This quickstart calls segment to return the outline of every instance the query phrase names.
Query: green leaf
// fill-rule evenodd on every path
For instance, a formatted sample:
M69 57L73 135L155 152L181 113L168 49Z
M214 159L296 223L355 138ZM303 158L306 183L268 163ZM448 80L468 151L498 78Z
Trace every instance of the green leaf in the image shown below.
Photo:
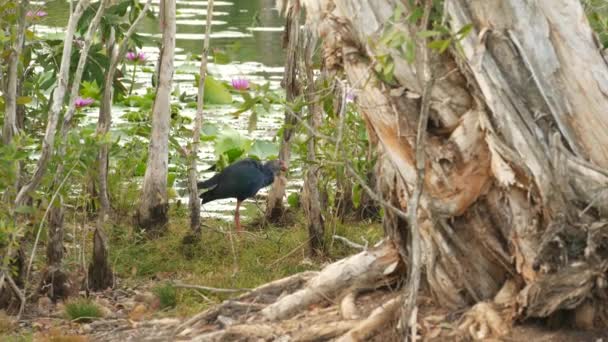
M438 36L442 34L440 31L430 30L425 30L427 31L422 31L417 34L420 38L427 38L435 36Z
M17 104L20 105L25 105L32 102L32 98L27 96L19 96L17 99Z
M353 204L355 208L359 208L361 200L362 190L361 186L359 184L355 184L352 189L352 198Z
M278 156L279 148L278 144L263 140L256 140L251 147L249 154L251 156L255 156L261 160L265 160L270 158L268 157L274 157Z
M208 75L205 77L204 98L205 104L232 104L232 95L224 84L219 81L215 80L212 76Z
M15 209L16 214L17 213L22 214L33 214L35 211L33 207L29 206L20 206Z
M300 205L300 198L298 194L299 193L293 192L288 196L287 201L290 207L293 208L298 208Z
M473 27L473 24L469 23L461 28L457 33L457 35L461 36L463 38L467 36L471 31Z
M258 115L256 110L253 110L249 118L248 125L248 132L250 133L256 129L257 127L258 119Z
M446 39L444 40L437 40L433 41L428 44L428 47L435 50L439 53L443 53L450 45L452 41L451 39Z
M217 136L214 147L216 156L219 156L223 154L228 154L230 151L230 155L233 156L236 154L235 150L240 150L241 155L244 151L248 150L251 144L251 141L245 137L241 135L234 129L226 128Z
M173 187L175 180L177 176L177 174L173 172L169 172L171 173L168 173L167 182L167 187L171 188L172 187Z

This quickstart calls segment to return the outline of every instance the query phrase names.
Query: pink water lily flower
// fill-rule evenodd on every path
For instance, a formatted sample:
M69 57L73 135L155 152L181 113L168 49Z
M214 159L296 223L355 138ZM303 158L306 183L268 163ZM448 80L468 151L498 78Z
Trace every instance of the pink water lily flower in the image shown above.
M40 18L45 17L49 14L46 12L41 10L35 11L31 11L31 10L26 13L26 17L31 18Z
M234 78L236 79L232 79L231 83L234 89L242 91L243 90L248 90L250 85L248 80L243 78Z
M144 52L143 51L137 52L130 51L126 53L126 59L134 63L144 63L146 60L146 56Z
M80 108L88 106L94 103L94 99L90 98L85 98L77 97L74 103L76 107L76 108Z

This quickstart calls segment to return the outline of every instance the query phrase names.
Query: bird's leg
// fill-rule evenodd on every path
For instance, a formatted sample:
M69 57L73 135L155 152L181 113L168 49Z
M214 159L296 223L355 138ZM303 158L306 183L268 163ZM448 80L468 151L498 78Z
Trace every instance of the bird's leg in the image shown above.
M240 215L239 211L240 209L241 201L237 200L237 202L235 214L235 223L237 232L240 233L242 230L240 223Z

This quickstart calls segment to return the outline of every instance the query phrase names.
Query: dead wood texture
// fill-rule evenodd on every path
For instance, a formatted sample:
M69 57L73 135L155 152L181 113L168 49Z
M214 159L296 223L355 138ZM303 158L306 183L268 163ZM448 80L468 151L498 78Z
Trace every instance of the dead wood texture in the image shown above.
M293 103L301 92L297 77L298 73L297 62L300 57L300 34L300 8L299 4L294 4L286 11L286 19L284 37L284 42L286 46L286 64L282 82L282 86L285 90L286 94L286 99L288 103ZM279 222L283 215L285 210L283 202L287 183L285 176L282 171L280 176L276 178L268 194L266 205L265 216L268 221L275 223ZM284 123L279 150L279 159L285 162L289 166L291 151L291 141L295 131L298 113L294 113L290 108L286 108L285 111Z
M547 317L561 310L574 310L587 298L600 303L606 296L606 288L596 285L606 276L605 257L596 252L592 258L584 253L593 227L606 218L605 200L601 200L608 181L608 115L608 68L595 42L580 1L575 0L482 0L445 0L446 21L454 32L468 24L473 24L473 31L461 41L462 55L456 48L438 56L438 62L432 65L436 80L430 96L430 124L426 126L424 190L420 199L418 221L425 281L438 304L454 310L492 299L509 279L520 284L519 304L525 317ZM332 70L344 73L357 92L357 103L372 137L376 138L384 159L378 177L385 197L405 210L417 183L416 146L421 99L425 85L414 63L409 63L399 50L379 43L401 0L302 1L307 13L307 24L317 29L323 41L324 62ZM394 83L383 82L372 70L378 55L390 55L394 65ZM403 245L407 236L403 223L388 215L387 234ZM407 37L416 29L405 18L391 27ZM404 18L414 9L406 6ZM589 249L599 251L591 242Z
M176 0L162 0L161 5L160 27L163 33L160 60L159 82L156 91L156 95L152 111L152 129L146 169L137 217L139 227L146 232L148 236L153 237L159 236L165 232L168 219L167 175L168 171L168 149L171 111L170 104L174 67L173 63L175 47L176 19Z

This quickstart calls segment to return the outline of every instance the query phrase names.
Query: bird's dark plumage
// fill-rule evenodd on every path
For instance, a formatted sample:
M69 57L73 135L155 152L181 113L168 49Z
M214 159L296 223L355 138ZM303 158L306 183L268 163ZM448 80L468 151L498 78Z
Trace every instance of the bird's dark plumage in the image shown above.
M200 195L203 204L214 200L226 198L235 198L240 201L252 197L262 188L272 184L274 178L284 166L281 161L275 160L263 164L256 160L252 159L244 159L232 164L219 173L207 180L198 182L198 189L208 189Z
M241 230L240 224L239 211L240 205L242 201L255 195L262 188L272 184L276 175L282 170L286 170L285 164L279 160L275 160L269 161L263 164L258 161L251 159L244 159L230 165L221 172L207 180L196 183L198 188L207 190L200 195L203 204L214 200L228 198L237 198L237 205L235 213L235 222L237 230Z

